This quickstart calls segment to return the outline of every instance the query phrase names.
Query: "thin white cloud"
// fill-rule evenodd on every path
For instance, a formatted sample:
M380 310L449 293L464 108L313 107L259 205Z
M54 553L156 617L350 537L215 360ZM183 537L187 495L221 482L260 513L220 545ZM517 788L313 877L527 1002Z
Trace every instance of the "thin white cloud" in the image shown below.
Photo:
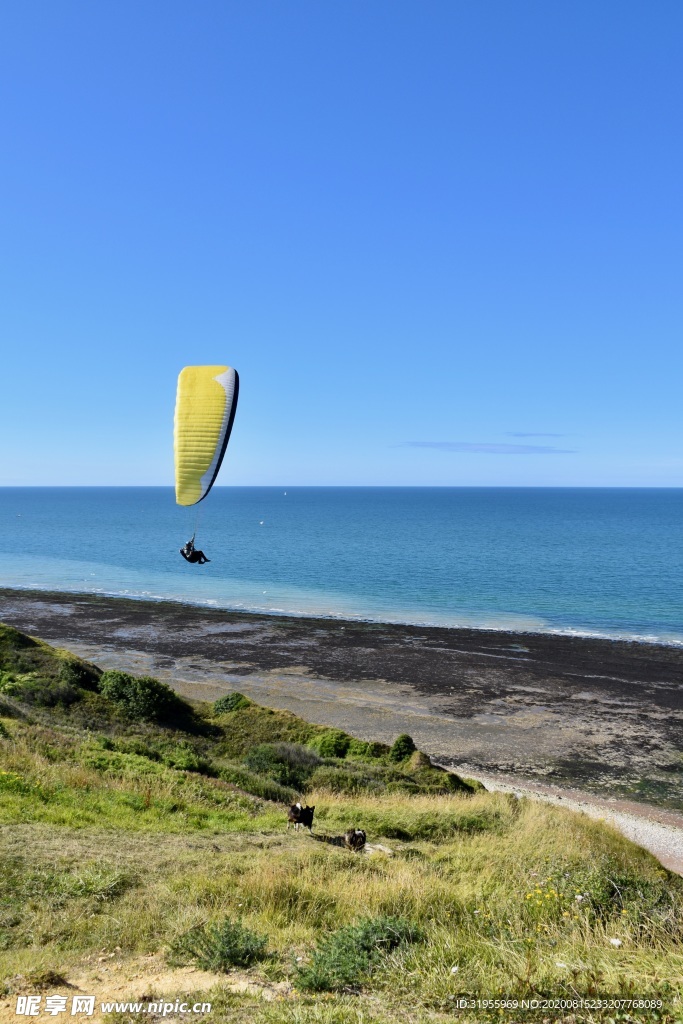
M572 454L575 450L563 449L552 446L499 443L475 443L459 441L409 441L400 443L394 447L404 447L427 448L451 452L512 455L520 455L539 454L543 455L554 454Z
M519 438L536 437L548 437L559 438L567 435L561 433L543 432L506 432L506 436L519 437Z

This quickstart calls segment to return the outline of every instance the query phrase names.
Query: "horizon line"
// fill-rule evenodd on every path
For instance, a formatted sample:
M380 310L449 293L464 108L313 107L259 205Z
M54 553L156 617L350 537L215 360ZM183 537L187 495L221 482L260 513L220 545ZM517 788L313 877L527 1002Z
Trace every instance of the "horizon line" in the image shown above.
M615 490L683 490L683 484L514 484L219 484L215 484L211 490L262 489L292 490L299 489L411 489L497 489L501 490L524 489L564 490L576 489ZM174 484L0 484L0 490L39 489L53 490L78 489L158 489L174 490Z

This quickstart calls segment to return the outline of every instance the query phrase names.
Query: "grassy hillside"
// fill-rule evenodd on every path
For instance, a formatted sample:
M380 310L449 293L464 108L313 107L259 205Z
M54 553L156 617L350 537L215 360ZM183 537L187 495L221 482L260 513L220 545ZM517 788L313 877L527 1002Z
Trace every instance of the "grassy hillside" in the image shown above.
M105 1000L113 993L192 993L213 1002L211 1021L253 1021L259 1024L378 1024L400 1021L516 1019L509 1011L458 1008L459 998L662 998L662 1011L578 1010L572 1020L679 1020L683 969L683 880L667 873L652 857L601 824L556 808L491 794L435 767L403 736L392 747L370 744L231 694L214 705L191 706L157 681L99 669L0 625L0 822L5 826L0 851L0 988L8 1012L21 992L60 992L80 978ZM314 837L286 830L286 805L299 796L316 807ZM332 842L351 826L366 830L371 851L355 855ZM525 1011L523 1020L548 1019L548 1013Z

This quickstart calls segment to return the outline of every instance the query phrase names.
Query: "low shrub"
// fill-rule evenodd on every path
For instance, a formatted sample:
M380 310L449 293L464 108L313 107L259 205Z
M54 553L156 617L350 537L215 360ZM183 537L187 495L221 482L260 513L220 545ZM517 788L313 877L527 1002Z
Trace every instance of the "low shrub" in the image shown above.
M326 757L344 758L348 751L353 738L341 730L335 729L327 729L310 740L308 746L315 751L322 757Z
M117 670L110 670L103 673L99 681L100 693L115 705L120 714L129 719L173 723L192 718L192 708L168 686L152 677L136 677Z
M360 985L367 979L382 956L399 946L422 941L423 933L406 919L391 917L381 917L374 919L366 919L338 930L322 940L313 954L309 963L299 968L294 980L295 987L305 991L332 991Z
M226 919L221 923L197 926L179 937L171 946L168 959L172 965L194 964L205 970L226 972L232 967L246 967L265 958L267 939L245 927L240 922Z
M412 738L407 734L401 734L396 739L390 749L389 756L392 761L397 762L403 761L411 757L413 753L417 750L416 746Z
M212 711L216 715L220 715L244 708L250 706L253 702L239 692L232 692L220 698L214 702Z
M84 662L72 659L65 659L60 667L59 676L60 681L68 685L82 689L93 691L97 690L100 677L102 673L99 669Z

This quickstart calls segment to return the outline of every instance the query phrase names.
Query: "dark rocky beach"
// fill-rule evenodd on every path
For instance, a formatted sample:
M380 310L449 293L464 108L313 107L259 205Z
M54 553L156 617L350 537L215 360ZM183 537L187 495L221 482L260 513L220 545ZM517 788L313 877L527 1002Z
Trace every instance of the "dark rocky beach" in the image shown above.
M312 721L339 726L360 737L389 740L405 730L436 759L463 772L500 772L683 809L683 647L568 636L430 627L240 613L203 607L87 595L1 590L0 619L54 644L68 647L105 667L119 667L156 675L194 699L210 700L237 688L261 703L291 710Z

